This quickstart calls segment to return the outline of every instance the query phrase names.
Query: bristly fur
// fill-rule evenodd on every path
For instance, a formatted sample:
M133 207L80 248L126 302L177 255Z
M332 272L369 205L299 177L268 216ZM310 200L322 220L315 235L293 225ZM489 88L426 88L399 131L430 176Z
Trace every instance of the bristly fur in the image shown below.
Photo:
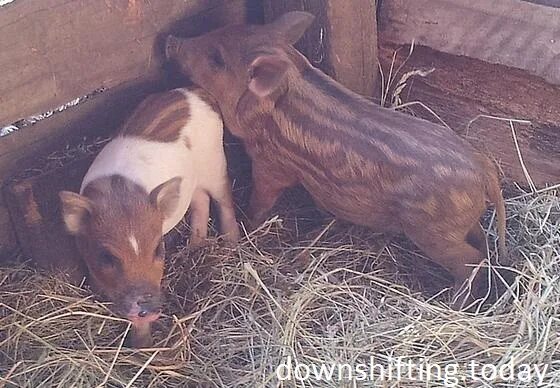
M496 204L500 253L505 256L505 212L496 169L486 156L477 151L465 140L446 128L421 119L379 106L349 90L314 67L292 46L312 20L312 16L301 12L291 12L264 26L229 26L193 39L170 38L173 50L168 50L168 56L179 63L181 69L217 99L228 128L242 140L252 160L253 188L248 212L255 223L262 221L284 189L299 184L303 185L319 205L341 219L384 232L403 232L431 258L450 271L459 287L470 275L473 267L484 259L486 251L479 222L489 200Z

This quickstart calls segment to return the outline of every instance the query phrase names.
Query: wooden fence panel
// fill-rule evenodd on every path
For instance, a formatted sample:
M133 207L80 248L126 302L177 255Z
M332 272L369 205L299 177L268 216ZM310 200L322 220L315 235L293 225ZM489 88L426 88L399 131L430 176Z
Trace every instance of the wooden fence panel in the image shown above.
M184 20L189 16L199 30L210 24L204 14L212 11L221 12L228 21L241 21L245 19L245 0L188 0L184 1L154 0L20 0L2 8L0 15L0 96L0 125L6 125L31 115L42 113L76 98L87 94L98 88L109 88L138 78L147 79L157 79L162 57L158 51L157 38L178 24L185 26Z

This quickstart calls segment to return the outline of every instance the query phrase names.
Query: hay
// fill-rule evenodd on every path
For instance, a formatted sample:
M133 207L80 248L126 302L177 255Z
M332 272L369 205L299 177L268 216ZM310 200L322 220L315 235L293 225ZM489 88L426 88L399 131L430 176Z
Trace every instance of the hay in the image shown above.
M560 195L557 187L539 193L523 195L508 201L509 245L515 257L516 283L488 311L474 315L449 311L447 292L436 293L446 281L443 273L398 241L384 242L367 230L327 222L307 235L307 243L294 243L294 239L305 240L303 235L292 236L294 228L283 227L280 219L271 220L249 236L235 249L222 248L216 243L201 251L191 252L182 245L170 257L165 286L167 293L166 316L155 326L156 348L136 352L121 346L129 324L112 315L105 304L95 301L87 289L70 285L63 278L38 272L25 265L0 268L0 374L6 386L122 387L235 386L277 386L276 367L290 356L293 362L312 364L325 363L357 364L375 358L375 362L388 366L399 357L405 362L445 365L458 362L457 376L460 386L476 386L465 366L473 360L480 364L507 365L513 357L516 366L522 363L548 365L544 381L551 386L560 383L560 339L558 335L560 310ZM356 382L369 386L446 386L443 374L424 383L401 376L401 380ZM356 386L347 381L299 381L293 376L284 386ZM536 387L535 378L532 383L520 381L486 381L485 386Z
M523 193L517 187L507 202L508 222L508 246L514 258L515 281L508 291L484 311L474 314L449 310L449 293L441 287L452 282L445 272L429 262L406 239L388 239L364 229L332 221L316 210L302 192L288 193L278 207L283 219L273 218L243 240L235 249L221 247L215 240L204 250L190 251L187 246L187 226L181 223L170 240L179 242L169 255L164 287L167 297L164 316L155 324L155 348L136 351L122 346L130 324L112 314L107 304L96 301L87 287L70 285L63 276L42 273L25 264L7 265L0 269L0 386L121 387L354 387L359 386L400 387L521 387L536 386L539 379L531 368L531 374L519 374L525 364L538 366L543 373L541 386L560 386L560 184L545 190ZM49 156L18 178L33 176L98 151L108 139L85 140L79 145ZM382 103L398 110L419 102L402 104L401 93L410 78L426 72L410 72L398 78L401 68L393 64L383 85ZM298 378L296 365L335 367L332 379ZM248 161L239 158L240 145L228 142L225 149L235 155L233 170L246 171ZM239 179L233 184L239 204L245 202L247 177L234 173ZM483 222L488 233L491 255L495 255L494 217L490 212ZM290 360L293 366L291 379L279 382L276 368ZM504 380L492 375L492 367L505 370ZM366 378L356 370L359 365L369 367ZM398 361L402 363L400 376L396 369Z

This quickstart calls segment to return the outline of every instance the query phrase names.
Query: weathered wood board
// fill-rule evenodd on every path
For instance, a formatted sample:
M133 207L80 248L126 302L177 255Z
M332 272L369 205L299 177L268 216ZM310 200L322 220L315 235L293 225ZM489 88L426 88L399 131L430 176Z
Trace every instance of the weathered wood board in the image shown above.
M225 22L240 22L246 19L246 0L192 0L180 1L158 0L19 0L2 9L0 13L0 94L0 125L6 125L31 115L42 113L76 98L87 94L98 88L111 88L119 84L139 78L144 81L158 79L162 57L159 52L158 39L164 33L178 28L199 33Z
M406 89L400 94L405 102L419 101L431 109L453 129L498 162L506 179L528 186L518 154L509 122L500 120L482 117L470 123L476 116L483 115L531 121L531 125L514 123L514 129L522 157L530 176L537 187L560 183L560 87L548 84L542 79L524 71L484 62L476 59L456 56L440 52L424 47L416 46L413 53L397 76L397 81L406 71L435 68L434 72L425 77L415 77L408 80ZM385 70L389 69L396 46L382 41L380 52L380 60ZM420 106L414 106L413 111L423 118L439 123L435 117ZM397 57L395 68L399 66L409 53L409 47L402 47Z
M560 8L560 1L558 0L522 0L531 3L549 6L557 8Z
M366 96L372 96L375 92L376 82L378 73L377 50L377 31L375 2L370 0L354 0L350 1L330 0L288 0L284 1L270 0L264 0L265 20L271 21L286 12L297 10L310 12L316 16L315 21L296 46L312 63L353 91Z
M400 44L410 44L413 40L418 44L427 46L443 52L459 55L463 55L526 70L555 84L560 84L560 8L541 5L519 0L502 0L498 1L478 0L383 0L381 10L381 25L385 38Z
M73 238L66 232L60 211L61 207L58 192L62 190L79 191L81 180L93 160L93 155L75 161L63 168L55 169L44 174L9 185L4 188L4 196L8 203L13 222L20 246L25 257L33 259L37 265L44 268L68 273L74 281L78 282L85 274L85 269L81 261L77 256Z

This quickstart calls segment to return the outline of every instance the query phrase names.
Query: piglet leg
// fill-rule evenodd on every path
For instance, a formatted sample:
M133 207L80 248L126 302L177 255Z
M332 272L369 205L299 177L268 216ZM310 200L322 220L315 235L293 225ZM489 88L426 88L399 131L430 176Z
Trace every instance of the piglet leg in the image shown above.
M231 191L231 183L227 175L210 191L210 194L216 202L218 206L220 221L220 228L226 240L230 242L235 242L239 239L240 235L239 227L237 223L234 204Z
M484 259L485 255L466 241L469 236L465 232L465 240L452 233L445 235L440 230L438 236L435 231L430 234L430 228L406 229L405 232L410 239L433 260L448 270L453 276L455 280L455 284L454 288L455 294L453 299L452 308L456 310L460 310L476 301L478 296L483 296L487 290L487 284L485 290L484 276L479 271L469 285L468 281L473 271L473 270ZM478 231L474 230L471 240L479 240ZM475 242L482 244L482 241Z
M284 173L275 171L271 168L258 161L254 161L252 167L253 171L252 176L253 180L253 184L248 211L248 214L252 228L256 227L266 220L267 215L274 205L284 190L297 184L297 178L294 176L291 177Z
M190 223L192 234L191 233L190 245L193 247L199 247L203 246L208 235L208 227L210 207L210 197L206 191L198 189L194 192L190 207L191 207Z

